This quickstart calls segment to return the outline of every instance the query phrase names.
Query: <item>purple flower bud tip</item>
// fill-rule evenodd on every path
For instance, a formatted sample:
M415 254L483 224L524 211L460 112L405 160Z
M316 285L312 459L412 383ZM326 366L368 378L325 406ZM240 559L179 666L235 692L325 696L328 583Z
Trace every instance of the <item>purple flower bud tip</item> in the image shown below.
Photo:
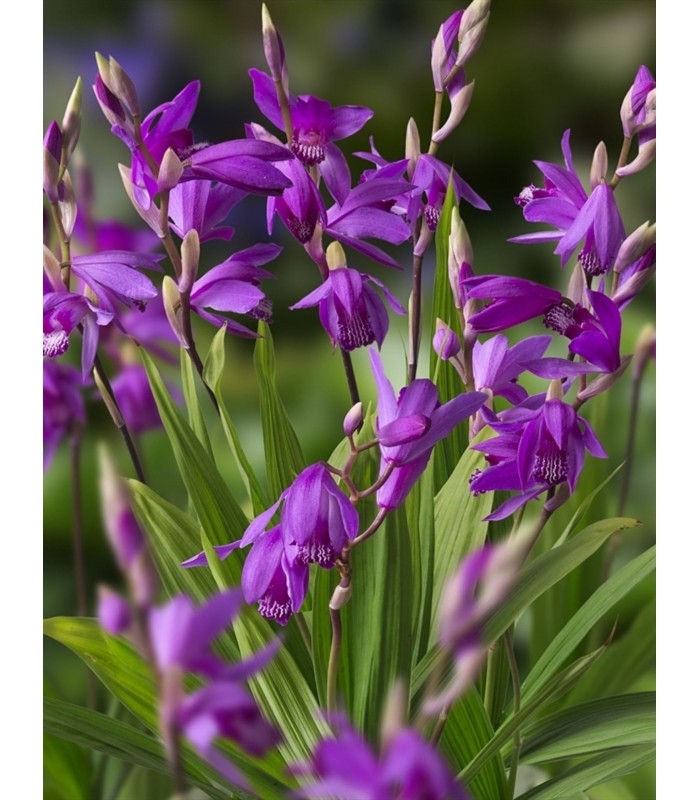
M101 626L109 633L113 635L119 635L128 629L132 621L132 616L131 611L126 601L117 593L105 586L98 587L98 606L97 615Z
M446 326L444 327L439 327L434 336L433 341L433 348L440 359L447 361L458 354L461 350L461 345L457 334Z
M354 433L360 429L363 423L364 415L363 407L361 402L357 402L346 415L343 422L343 429L346 436L350 437Z

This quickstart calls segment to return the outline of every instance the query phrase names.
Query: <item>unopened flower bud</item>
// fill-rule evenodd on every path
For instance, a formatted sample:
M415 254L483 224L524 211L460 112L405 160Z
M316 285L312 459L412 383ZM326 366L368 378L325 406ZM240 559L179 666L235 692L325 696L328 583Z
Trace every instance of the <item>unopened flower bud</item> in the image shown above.
M443 141L455 130L462 120L471 102L475 85L475 80L470 83L460 88L454 95L450 97L451 105L449 116L443 125L432 137L432 141L439 143Z
M59 189L59 199L58 203L63 229L65 234L69 239L72 234L77 217L77 204L71 178L69 173L65 170Z
M168 276L164 276L162 286L162 293L165 312L172 329L181 345L184 349L189 349L189 343L185 335L182 314L180 291L174 280Z
M110 125L123 125L126 120L126 115L120 102L110 90L100 75L98 75L93 86L94 93L103 112Z
M129 568L128 581L134 601L138 607L145 610L152 606L157 596L159 581L155 566L147 547L143 547Z
M346 436L349 437L359 430L363 424L364 414L362 403L358 402L349 410L344 419L343 424L343 429Z
M637 156L632 162L616 170L616 175L621 178L641 172L646 167L655 159L656 151L656 140L655 138L640 144Z
M135 117L140 115L140 106L135 85L131 79L121 66L114 58L110 56L109 63L109 71L110 79L108 86L114 94L123 104L129 111L132 116Z
M105 445L99 447L100 485L103 519L107 535L118 565L123 572L127 575L136 558L145 547L145 541L142 532L130 507L127 489L117 471L114 462Z
M443 80L448 61L448 53L445 38L445 23L441 24L435 39L432 44L431 55L431 69L433 77L434 87L437 93L444 90L444 84Z
M459 338L455 332L445 324L439 317L436 321L436 332L433 339L433 349L441 360L446 361L455 356L461 351L461 344Z
M462 16L457 38L459 43L456 64L463 65L476 53L484 38L490 13L490 0L475 0L466 8Z
M564 395L563 390L562 383L560 379L556 379L551 381L546 395L546 401L549 401L553 399L563 400Z
M656 223L650 225L649 221L646 221L635 230L623 241L615 261L613 268L615 272L620 272L643 256L656 243Z
M285 81L285 56L283 42L273 23L266 5L263 2L262 9L262 30L264 54L273 80L278 81Z
M158 173L157 182L159 192L167 192L174 188L178 183L183 173L184 169L183 165L180 159L172 148L168 148L163 156Z
M632 356L626 356L621 359L618 369L610 373L604 373L590 383L582 390L577 393L577 399L581 401L586 401L596 396L605 392L615 384L624 373L632 360Z
M326 253L326 259L328 267L331 270L347 267L347 259L342 246L339 242L335 241L328 246Z
M448 276L452 290L456 308L461 309L464 305L464 291L461 283L468 277L472 276L471 266L474 260L473 250L467 229L459 214L457 207L452 209L450 233L448 239Z
M187 294L190 292L197 275L200 256L200 242L198 232L194 229L190 229L182 241L181 250L182 271L179 283L179 290L181 294Z
M140 216L156 234L161 239L165 237L161 222L160 214L157 208L152 204L145 208L141 205L136 196L134 186L131 180L131 172L129 168L119 163L118 167L126 193L131 201L134 208Z
M655 81L653 76L646 66L640 66L638 70L633 83L622 102L620 113L624 136L630 138L647 124L647 100L650 93L654 92L653 105L655 121ZM644 109L645 113L639 113Z
M348 603L350 601L352 594L352 584L345 586L339 584L335 589L329 603L329 608L332 610L338 610Z
M567 297L575 304L583 306L585 302L587 287L586 275L582 265L579 261L576 261L569 282L567 290Z
M633 358L633 376L635 380L639 380L650 358L655 357L656 353L656 332L653 325L649 324L642 329L636 343Z
M120 595L104 585L99 585L98 590L98 602L97 617L102 628L112 635L119 635L128 629L132 622L132 614L128 604Z
M83 91L82 79L79 76L70 97L63 117L62 128L64 136L65 163L68 163L69 159L76 147L79 139L81 124L81 111Z
M602 140L597 146L592 160L590 176L591 191L600 183L605 183L608 167L608 157L605 143Z
M46 131L43 144L43 188L50 203L58 203L58 189L63 141L63 134L60 127L56 121L52 121Z
M380 738L382 751L385 751L394 739L405 727L407 712L407 694L405 681L401 679L397 679L392 686L387 699L382 718L382 722Z
M54 291L63 291L65 288L61 276L61 270L60 265L56 257L48 247L44 244L43 249L43 265L44 271Z
M414 119L410 118L407 125L405 151L405 157L409 162L407 166L407 175L410 182L418 159L421 154L420 143L420 138L418 129Z

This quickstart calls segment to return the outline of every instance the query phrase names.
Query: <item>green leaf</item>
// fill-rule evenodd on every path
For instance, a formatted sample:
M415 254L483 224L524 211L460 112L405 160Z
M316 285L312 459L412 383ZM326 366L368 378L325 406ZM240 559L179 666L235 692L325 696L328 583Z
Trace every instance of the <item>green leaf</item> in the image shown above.
M464 768L486 745L494 737L494 731L483 704L481 697L477 691L472 690L458 700L449 712L444 730L440 739L440 749L457 773ZM471 782L470 790L476 800L498 800L506 796L506 773L500 753L496 753L480 770Z
M627 518L611 518L591 525L560 546L543 554L527 565L521 572L516 583L505 602L485 620L483 637L486 642L495 641L522 612L539 596L569 573L600 548L605 541L616 531L634 527L640 523L636 520Z
M624 465L623 463L610 473L594 490L590 492L580 504L572 516L567 526L557 541L556 546L561 544L568 539L570 535L587 512L595 499L599 494L613 479L620 471Z
M492 493L473 496L469 491L469 478L483 460L483 455L477 451L467 449L435 499L435 552L431 625L433 642L437 633L437 620L442 588L449 577L454 573L462 559L469 553L483 545L487 535L488 523L481 520L491 512ZM474 440L481 441L487 437L484 432Z
M486 745L459 774L458 778L466 784L470 783L485 765L490 761L524 724L531 717L542 708L571 689L591 665L604 651L605 647L601 647L592 653L576 661L556 676L536 695L528 702L523 704L517 713L511 713Z
M180 348L181 373L183 390L190 425L212 462L214 459L210 441L198 399L194 374L194 370L191 359L184 348Z
M80 657L118 700L153 732L157 734L158 726L156 707L156 688L152 674L131 646L121 639L105 634L94 619L57 617L44 621L44 633L69 648ZM281 787L290 787L290 778L286 770L286 764L278 752L272 751L262 760L255 759L228 743L222 743L222 749L244 774L260 796L274 800L280 796Z
M213 338L204 365L204 379L213 392L218 402L222 426L228 443L256 515L260 513L271 505L260 484L242 446L238 433L226 408L221 386L225 364L225 346L226 326L224 325Z
M622 568L600 587L575 614L554 639L530 672L523 685L523 696L527 697L538 691L574 651L597 622L636 585L655 568L655 547L652 547ZM576 542L581 534L571 541Z
M636 681L654 668L656 652L656 602L652 600L641 609L633 624L624 635L612 642L609 648L576 688L569 699L573 702L615 694L628 690Z
M463 324L455 304L448 273L449 236L451 228L452 209L459 205L450 179L435 235L435 256L436 260L432 309L424 324L423 337L430 342L434 334L435 320L439 317L455 331L461 331ZM466 425L460 425L447 437L435 446L433 458L435 466L435 488L439 490L452 473L468 445L467 429ZM464 387L455 369L449 363L440 361L431 346L430 351L430 376L435 375L437 370L437 385L441 402L445 402L465 391Z
M627 746L650 744L655 742L655 693L649 692L605 698L564 709L524 727L522 733L524 743L520 755L522 761L533 764L578 757Z
M260 337L255 343L254 362L260 388L261 417L263 432L263 439L269 486L272 494L276 498L290 485L298 473L304 469L305 463L300 444L289 419L277 389L275 379L276 370L273 339L269 326L263 321L259 321L258 330Z
M66 740L59 731L53 729L49 726L45 726L43 745L44 788L52 790L56 796L66 800L90 800L91 764L84 749L72 741Z
M44 724L45 730L61 738L61 743L71 742L122 760L164 774L170 774L170 769L161 745L156 739L129 725L98 712L56 699L44 698ZM186 775L189 783L200 788L214 800L228 800L232 794L216 788L213 784L222 781L218 774L187 748L183 748ZM89 787L83 774L83 791L70 794L68 798L88 797ZM234 796L241 797L251 797L247 794L237 791Z
M231 494L212 460L182 416L169 394L154 364L146 352L141 348L141 355L156 402L180 472L199 519L209 538L215 544L224 544L239 538L249 523L247 518ZM240 554L235 550L230 559L236 580L239 581L242 562Z
M646 744L624 748L597 756L576 765L557 777L519 796L517 800L559 800L575 796L577 792L585 791L598 784L632 772L655 758L655 746Z

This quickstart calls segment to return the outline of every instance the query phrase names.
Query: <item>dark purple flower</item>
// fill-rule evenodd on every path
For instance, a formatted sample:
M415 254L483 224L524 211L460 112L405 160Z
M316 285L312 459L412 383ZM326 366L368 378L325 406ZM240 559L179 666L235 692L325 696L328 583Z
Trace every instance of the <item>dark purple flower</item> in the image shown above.
M477 411L488 396L478 392L465 393L440 406L437 387L428 379L417 379L399 392L398 400L384 372L379 354L371 348L370 353L371 365L378 393L377 420L377 435L381 449L380 475L392 464L393 470L386 481L377 492L377 505L390 510L399 507L426 467L435 444L451 433L455 426Z
M118 374L112 379L111 384L121 412L130 431L135 434L139 434L148 430L161 427L160 417L144 367L139 364L131 364L122 368Z
M79 432L85 422L85 410L82 392L84 385L80 372L71 365L46 360L43 364L43 461L44 469L48 469L59 445L67 435Z
M400 730L392 736L379 758L358 733L346 722L340 720L338 737L319 742L310 763L293 765L295 774L311 779L300 789L300 796L310 798L334 797L340 800L392 800L399 797L403 800L467 800L467 796L440 755L412 729Z
M73 257L71 261L72 272L91 288L98 300L101 308L114 314L117 312L116 300L132 308L143 310L147 302L158 295L157 289L149 279L137 270L146 269L161 271L158 263L164 256L122 251L107 251Z
M332 344L348 351L376 342L380 348L388 331L389 321L387 311L372 284L382 289L391 308L396 314L406 314L405 310L397 299L382 282L373 277L348 267L340 267L330 270L328 278L319 287L292 306L293 310L318 305L321 323L331 339Z
M192 310L209 323L219 327L224 323L230 333L249 338L255 338L257 334L243 325L228 318L221 313L212 313L211 309L215 312L246 314L253 318L269 321L271 317L271 303L259 286L261 279L275 279L274 275L258 266L272 260L281 252L282 248L272 244L260 244L233 254L224 262L214 267L193 283L190 295L190 303Z
M549 162L534 161L545 177L544 188L526 187L514 201L523 208L524 218L530 222L543 222L554 226L554 231L545 231L513 237L509 241L519 243L534 243L546 241L559 241L554 253L561 255L561 262L563 267L580 241L585 241L578 258L588 275L597 275L605 273L611 268L625 235L622 221L611 187L603 183L598 184L588 196L573 166L570 144L570 130L566 130L562 139L565 168Z
M221 183L214 184L209 180L191 180L180 183L170 191L168 209L172 229L180 238L184 238L188 231L193 229L197 231L200 242L216 239L230 240L234 232L233 227L221 225L231 210L246 194L243 190Z
M227 779L238 786L248 787L247 781L238 769L214 747L214 741L218 736L232 741L252 756L261 757L271 748L280 742L280 736L276 729L264 719L254 699L239 684L229 681L217 681L203 687L184 699L177 713L177 722L184 735L199 753Z
M472 363L475 388L479 391L488 391L494 396L502 396L515 406L527 398L527 391L516 383L521 373L529 368L532 362L541 359L551 340L548 335L529 337L509 348L507 338L502 335L497 335L482 343L476 341L472 353Z
M591 305L591 311L577 306L574 312L574 330L569 330L567 334L571 339L569 351L580 356L603 372L611 373L616 371L620 366L621 317L617 305L602 292L588 291L588 299Z
M323 164L330 149L334 148L333 142L346 138L360 130L373 115L372 109L359 106L345 106L333 107L326 101L310 95L302 95L297 97L289 96L293 138L289 148L305 165ZM260 110L280 131L285 129L273 79L266 74L256 69L250 69L249 74L254 86L254 99Z

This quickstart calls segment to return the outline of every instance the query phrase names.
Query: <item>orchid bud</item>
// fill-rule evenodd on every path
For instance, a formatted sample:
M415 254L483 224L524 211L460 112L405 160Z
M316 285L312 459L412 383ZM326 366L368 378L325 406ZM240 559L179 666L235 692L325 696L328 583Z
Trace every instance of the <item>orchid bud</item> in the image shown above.
M64 115L62 123L62 128L64 136L64 141L63 145L65 153L64 162L68 163L69 159L76 147L79 139L81 124L81 112L83 89L82 79L79 76L75 85L68 102Z
M186 349L189 349L189 343L184 331L180 293L178 286L172 278L166 276L163 278L162 289L163 302L166 316L181 346Z
M100 485L103 518L105 529L117 563L121 570L126 574L145 545L144 537L129 504L128 495L124 482L117 472L115 464L106 447L102 444L99 449Z
M56 121L52 121L46 131L43 144L43 188L50 203L58 203L58 188L63 141L63 134L60 127Z
M67 238L71 237L77 217L77 204L70 174L66 171L61 182L59 189L59 198L58 205L64 233Z
M194 229L190 229L182 241L181 248L182 272L179 282L179 292L184 295L189 293L196 278L198 270L200 255L200 242L198 232Z
M605 144L602 140L597 146L592 160L590 176L591 191L600 183L605 183L608 167L608 156Z
M441 360L446 361L455 356L461 351L461 344L459 338L455 332L450 328L439 318L436 321L436 332L433 339L433 349Z
M98 588L98 600L97 617L102 628L112 635L119 635L128 629L132 622L132 615L130 607L123 597L108 587L101 584Z
M656 332L653 325L647 324L642 330L637 340L633 356L633 376L635 380L639 380L649 359L656 356Z
M61 276L61 270L60 265L56 257L48 247L44 244L43 249L43 265L44 271L54 291L63 291L65 288Z
M349 410L344 419L343 424L343 429L346 436L350 437L362 427L364 416L364 410L361 402L358 402Z
M335 589L329 603L329 608L332 610L338 610L344 606L350 601L352 594L352 583L346 586L339 584Z
M456 308L461 309L464 305L464 293L461 283L468 277L472 277L471 265L474 259L474 255L469 235L466 227L460 216L457 208L452 208L451 227L448 239L448 276L452 290Z
M623 241L615 261L613 268L615 272L619 273L643 256L656 243L656 223L650 225L649 221L646 221L635 230Z
M165 232L162 227L159 210L153 205L145 209L138 201L136 197L133 184L131 180L131 172L129 168L119 163L118 167L126 193L131 201L134 208L139 215L157 235L161 239L165 237Z
M431 55L431 69L433 77L433 81L436 92L440 92L444 90L444 78L448 62L448 42L445 40L449 37L452 41L449 42L449 50L454 40L454 33L450 36L446 32L446 25L449 29L449 26L456 14L447 19L445 23L441 24L435 39L432 44Z
M641 172L646 167L655 159L656 151L656 140L655 138L640 144L637 156L632 162L616 170L616 175L621 178Z
M586 275L582 265L577 261L574 266L568 285L567 292L567 296L574 304L583 305L586 296L587 286Z
M183 165L180 159L172 148L168 148L163 157L158 171L157 182L159 192L167 192L174 188L178 183L184 171Z
M582 401L586 401L596 396L605 392L615 384L624 373L632 360L632 356L624 356L620 362L620 367L613 372L603 374L590 383L582 390L577 393L577 400Z
M490 0L475 0L466 8L462 16L457 37L459 43L456 63L463 66L477 51L483 41L490 13Z
M443 125L432 137L432 141L438 143L443 141L455 130L462 120L471 102L476 81L472 81L471 83L460 88L454 95L450 97L451 105L449 116Z
M342 246L339 242L335 241L328 246L326 253L326 259L329 270L347 267L347 259Z
M640 66L638 70L633 83L622 102L620 113L624 136L630 138L636 133L647 123L646 112L646 102L650 93L654 92L653 105L655 121L655 81L653 76L646 66ZM643 108L645 113L641 113Z
M405 727L407 714L408 700L405 681L399 678L395 681L390 690L383 713L380 737L381 747L383 752Z
M98 75L93 86L93 90L100 106L107 120L112 126L116 125L120 126L124 124L126 120L126 115L120 102L110 90L100 75ZM100 63L98 59L98 68Z
M420 142L420 138L418 129L414 119L410 118L407 125L405 151L405 156L409 162L407 166L407 175L410 182L418 159L421 154Z
M273 80L282 82L286 82L286 63L283 42L273 23L266 5L262 3L262 30L264 54Z
M439 221L439 216L440 212L432 208L435 215L434 226L426 220L425 211L423 215L421 228L418 240L414 246L413 253L414 256L423 256L427 250L434 237L434 231Z
M114 94L126 107L134 118L140 115L140 106L135 85L129 76L115 59L110 56L109 65L109 71L110 79L108 86Z

